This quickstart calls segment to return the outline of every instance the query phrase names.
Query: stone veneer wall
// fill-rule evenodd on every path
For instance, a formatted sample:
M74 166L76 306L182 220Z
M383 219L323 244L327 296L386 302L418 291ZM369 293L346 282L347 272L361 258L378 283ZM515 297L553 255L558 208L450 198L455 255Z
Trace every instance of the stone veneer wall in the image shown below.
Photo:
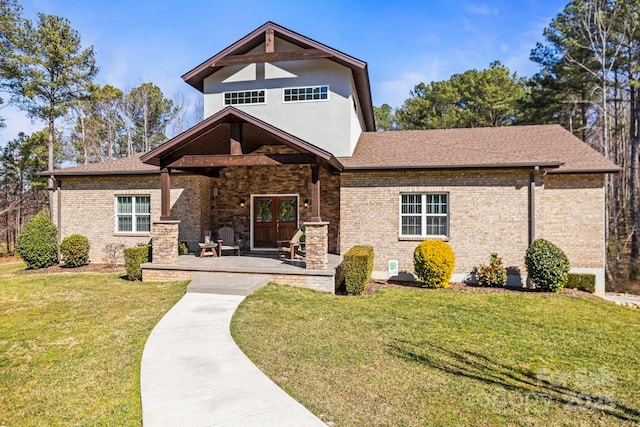
M91 245L90 258L92 262L104 262L104 246L110 243L122 244L126 247L150 243L151 233L115 233L116 195L150 195L152 222L160 219L160 175L147 176L104 177L62 177L62 213L61 230L62 238L78 233L88 237ZM209 216L209 179L201 176L178 174L173 174L171 178L172 183L171 200L171 213L173 218L181 221L179 227L179 241L188 241L191 249L195 250L203 235L203 224L208 224ZM54 209L54 221L57 221L57 205ZM57 195L53 198L57 202Z
M311 200L311 167L307 165L283 165L275 166L229 167L222 170L219 178L211 178L211 209L210 230L215 231L224 225L229 225L242 237L244 249L250 247L250 228L251 217L250 196L262 194L274 195L281 194L298 194L300 203L299 214L299 224L311 220L311 207L304 207L302 203L307 198ZM321 219L329 223L329 252L338 253L340 217L340 177L332 174L324 168L321 168L320 178L321 182ZM287 153L296 153L293 150L279 146L264 146L252 154ZM239 200L246 199L246 206L240 207ZM217 191L217 197L213 196Z
M524 256L528 243L529 171L367 172L342 174L341 199L341 250L345 251L357 244L373 244L375 252L374 270L380 276L386 276L388 260L399 259L399 271L413 273L413 251L420 240L399 238L399 199L401 193L418 192L448 192L450 207L449 243L457 256L455 272L458 276L469 274L476 265L488 262L490 252L498 252L507 267L517 267L525 277ZM548 238L565 250L574 268L602 268L604 263L604 218L604 203L601 175L547 175L538 181L536 188L536 236Z

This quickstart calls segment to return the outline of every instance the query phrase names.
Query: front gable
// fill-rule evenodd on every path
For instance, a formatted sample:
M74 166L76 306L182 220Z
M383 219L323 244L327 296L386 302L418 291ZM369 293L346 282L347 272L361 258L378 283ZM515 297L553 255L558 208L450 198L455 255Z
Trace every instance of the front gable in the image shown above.
M351 156L362 131L375 131L366 63L272 23L269 22L184 75L183 79L204 94L204 116L208 117L231 105L331 153L337 156Z

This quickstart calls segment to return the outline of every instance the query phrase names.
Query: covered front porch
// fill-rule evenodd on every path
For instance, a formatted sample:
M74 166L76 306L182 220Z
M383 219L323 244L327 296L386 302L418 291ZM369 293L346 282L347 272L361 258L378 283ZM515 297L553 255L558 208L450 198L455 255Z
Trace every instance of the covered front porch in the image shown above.
M234 268L229 266L239 262L244 270L249 265L256 269L267 268L277 278L283 268L292 268L289 275L308 282L308 276L327 277L324 272L329 271L334 277L328 254L339 254L339 172L343 166L331 154L232 107L228 107L141 157L142 162L159 166L161 186L160 220L152 223L153 269L147 267L145 280L168 275L160 271L170 271L173 278L186 278L199 268ZM303 262L284 264L274 259L270 260L282 264L277 268L270 264L269 257L232 261L225 257L218 260L193 260L189 262L178 258L178 241L185 241L181 227L188 228L190 238L187 242L193 252L206 234L214 236L223 226L232 228L243 252L272 254L282 241L291 240L297 228L305 226L306 256ZM176 215L172 208L176 195L172 192L171 177L174 173L198 175L207 183L199 199L193 201L194 218L183 212ZM319 287L333 291L336 287L323 279L323 284L309 283L309 287ZM304 274L299 271L312 270L321 274ZM181 277L175 271L186 271Z
M192 255L180 255L175 262L168 264L148 263L142 264L143 281L159 281L192 280L197 273L204 272L226 273L232 277L236 275L240 278L248 275L265 277L268 281L295 286L304 287L322 291L334 293L341 283L343 279L340 266L342 262L342 257L334 254L328 254L326 268L322 270L314 269L307 269L305 261L301 259L291 261L285 258L277 258L275 254L254 253L244 253L240 256L207 257L203 258Z

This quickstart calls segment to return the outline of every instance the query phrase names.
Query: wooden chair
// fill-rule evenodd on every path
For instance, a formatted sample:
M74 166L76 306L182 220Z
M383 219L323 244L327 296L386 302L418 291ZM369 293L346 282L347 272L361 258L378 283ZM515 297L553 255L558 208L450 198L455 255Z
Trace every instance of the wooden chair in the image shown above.
M219 238L217 246L218 256L222 256L222 251L229 250L235 251L237 256L240 256L241 239L234 239L235 236L233 228L225 226L218 230L218 234Z
M303 256L306 254L300 249L301 245L300 239L305 233L299 228L294 231L295 232L293 236L290 240L277 240L278 252L278 257L279 259L281 254L289 255L288 256L290 260L294 260L296 254Z
M200 257L204 257L207 251L211 251L212 255L217 257L218 255L217 251L218 243L213 241L211 238L211 230L206 230L204 234L204 243L199 243L200 251Z

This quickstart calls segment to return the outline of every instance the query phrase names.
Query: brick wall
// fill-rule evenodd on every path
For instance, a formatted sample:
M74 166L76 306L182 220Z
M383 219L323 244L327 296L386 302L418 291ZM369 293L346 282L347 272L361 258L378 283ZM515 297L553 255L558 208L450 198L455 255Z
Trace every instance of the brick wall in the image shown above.
M150 195L152 222L160 219L160 176L150 176L106 177L62 177L62 212L61 230L62 238L77 233L87 236L91 244L90 260L97 263L104 262L104 246L110 243L122 244L126 247L149 242L151 238L150 233L116 233L115 228L116 195ZM208 222L209 179L204 177L174 174L171 178L172 183L171 200L171 216L181 221L179 228L179 240L189 242L191 248L195 249L203 233L202 223Z
M538 190L536 200L536 236L552 241L564 251L570 260L572 267L605 269L605 225L604 208L605 204L604 183L602 175L583 174L579 175L549 174L544 177L544 188Z
M520 269L522 275L527 275L523 260L528 243L529 171L447 171L439 172L425 171L421 172L378 172L344 173L341 177L342 181L340 201L341 211L341 234L340 245L343 253L355 244L369 244L374 246L375 254L374 272L386 273L388 260L398 259L400 272L413 272L413 251L421 239L411 240L399 238L399 199L402 192L445 192L449 194L450 211L449 242L456 255L456 274L465 275L482 262L487 263L490 252L498 252L506 266ZM536 232L538 237L548 238L565 250L575 268L602 267L604 262L603 213L604 208L602 180L599 176L589 175L578 176L549 175L540 178L536 188Z

